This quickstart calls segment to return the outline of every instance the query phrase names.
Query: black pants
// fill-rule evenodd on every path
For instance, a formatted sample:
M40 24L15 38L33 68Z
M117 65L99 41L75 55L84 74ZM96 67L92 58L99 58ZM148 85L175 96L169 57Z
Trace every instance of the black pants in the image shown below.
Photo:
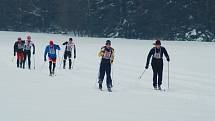
M24 59L23 68L25 68L26 59L28 59L28 67L30 70L31 66L31 51L25 51L24 54Z
M102 84L104 79L104 78L106 72L106 75L107 79L106 80L107 88L111 88L112 86L111 71L111 65L110 60L106 59L108 60L105 59L102 59L102 61L100 65L99 74L99 82L97 83Z
M56 63L54 63L51 61L49 61L49 68L50 74L54 74L55 72ZM53 64L53 69L52 67Z
M68 57L69 59L69 68L71 69L72 62L71 57L71 52L67 51L65 51L64 56L63 65L63 67L64 69L66 65L66 61Z
M153 74L153 86L156 87L158 83L158 87L159 86L162 84L162 80L163 66L163 61L161 60L157 60L157 61L152 63L151 66L152 64Z
M17 68L24 68L24 60L21 60L21 61L17 59Z

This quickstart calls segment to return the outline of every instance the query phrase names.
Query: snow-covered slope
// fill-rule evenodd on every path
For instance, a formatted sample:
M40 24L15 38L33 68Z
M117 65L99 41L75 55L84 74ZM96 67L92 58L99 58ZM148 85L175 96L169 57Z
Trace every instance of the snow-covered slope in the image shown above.
M112 94L106 91L100 92L97 88L97 80L99 64L100 60L97 56L100 47L104 45L106 39L102 38L74 38L77 45L77 57L73 70L64 70L59 67L59 61L56 70L57 77L48 77L48 63L43 63L43 52L50 39L53 39L57 44L61 44L69 38L68 36L46 34L7 32L0 32L0 71L1 75L0 82L0 121L214 121L215 103L215 56L214 52L215 43L185 42L162 42L162 45L166 47L170 55L170 90L165 92L155 91L152 88L152 72L150 67L144 75L141 81L138 77L144 69L148 52L151 49L153 41L128 40L124 39L112 39L112 45L116 51L116 59L113 68L113 82L114 86ZM13 62L13 45L18 36L24 38L30 34L36 45L36 53L35 57L36 65L36 70L20 69L16 68L15 59ZM167 88L167 63L165 60L164 67L163 88ZM59 56L61 59L64 49L63 45Z

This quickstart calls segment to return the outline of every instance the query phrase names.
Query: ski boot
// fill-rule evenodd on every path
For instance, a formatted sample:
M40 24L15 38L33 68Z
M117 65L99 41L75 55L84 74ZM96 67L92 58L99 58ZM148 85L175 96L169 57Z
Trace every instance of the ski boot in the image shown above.
M72 67L72 61L73 60L69 59L69 68L71 71Z
M111 88L108 88L108 92L112 92Z
M158 86L158 90L162 90L161 86Z
M153 86L155 91L156 89L157 91L157 86Z
M102 84L99 84L99 88L102 92Z
M66 60L63 60L63 69L65 69L66 64Z

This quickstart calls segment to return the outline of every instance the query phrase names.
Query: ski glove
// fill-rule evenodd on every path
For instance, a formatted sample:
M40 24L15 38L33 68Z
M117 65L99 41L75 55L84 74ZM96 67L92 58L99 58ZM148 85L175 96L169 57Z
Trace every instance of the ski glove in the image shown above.
M110 61L112 65L113 61L113 60Z
M16 56L16 53L14 53L14 56Z
M147 66L146 64L145 69L148 69L148 65Z
M76 54L74 57L75 60L76 56Z
M35 53L36 52L33 52L33 56Z
M45 63L47 61L45 57L44 59Z
M167 59L168 63L170 60L168 57Z

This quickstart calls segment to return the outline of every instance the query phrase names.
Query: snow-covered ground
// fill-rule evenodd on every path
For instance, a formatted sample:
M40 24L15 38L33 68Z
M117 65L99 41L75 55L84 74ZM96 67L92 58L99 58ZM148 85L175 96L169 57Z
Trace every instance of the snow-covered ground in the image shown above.
M112 39L112 45L116 51L116 59L113 68L113 82L114 86L112 94L106 91L101 92L97 88L97 78L100 59L97 57L97 53L104 44L106 40L105 38L80 38L74 37L77 47L77 57L73 70L64 70L59 67L60 62L57 63L56 74L58 75L54 77L48 77L48 63L43 63L43 52L50 39L53 39L55 43L60 44L69 39L69 36L46 34L30 33L8 32L0 32L0 76L0 121L214 121L215 105L215 55L214 53L215 43L187 42L173 42L162 41L162 45L166 48L170 55L170 90L165 92L156 91L152 89L152 71L150 67L143 76L142 80L139 80L138 77L144 69L148 52L151 49L153 41L118 39ZM25 39L27 35L31 35L36 45L36 53L35 57L36 65L36 70L20 69L16 68L15 58L13 61L13 45L18 36ZM163 88L167 88L167 63L165 60L164 67ZM61 46L60 58L61 58L65 47Z

